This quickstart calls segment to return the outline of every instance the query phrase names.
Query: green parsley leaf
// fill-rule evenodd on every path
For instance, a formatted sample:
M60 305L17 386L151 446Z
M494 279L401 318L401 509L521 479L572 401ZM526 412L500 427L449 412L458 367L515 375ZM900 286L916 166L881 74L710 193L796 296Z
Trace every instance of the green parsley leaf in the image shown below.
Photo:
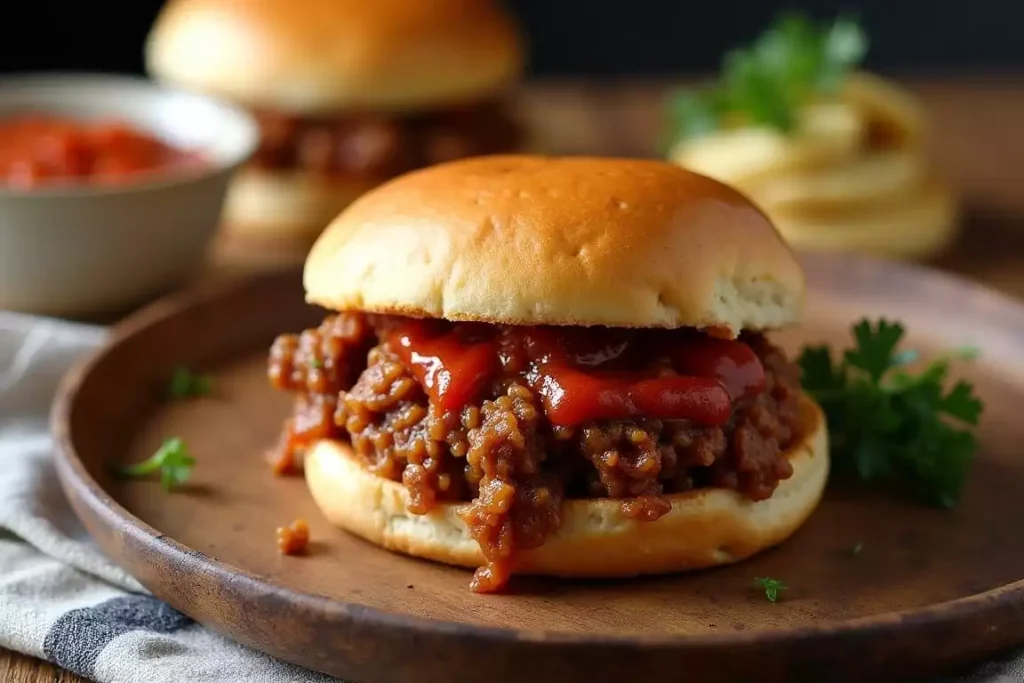
M823 48L823 62L817 76L817 86L819 91L825 93L836 93L839 89L845 74L854 69L861 63L866 55L868 46L866 37L858 24L850 18L841 18L832 25L825 37Z
M800 107L819 95L836 95L847 74L859 66L867 52L867 39L857 22L851 18L839 18L829 26L817 26L801 15L787 14L781 16L750 44L730 51L723 57L717 82L707 87L671 92L666 104L671 138L676 139L700 137L721 128L723 121L739 120L749 125L764 126L786 133L794 129Z
M120 476L134 478L147 476L159 472L162 487L168 491L187 482L196 463L183 440L176 437L166 439L158 450L149 458L133 465L113 467L114 473Z
M984 408L969 382L961 380L946 388L951 358L976 358L977 349L958 349L954 354L935 359L915 374L906 367L918 359L916 352L899 348L905 332L903 325L882 319L873 324L864 319L852 326L854 345L835 360L827 346L805 346L799 359L805 390L819 402L826 415L830 435L832 464L835 475L851 477L866 483L883 484L901 490L928 504L951 508L959 501L977 445L973 431Z
M777 579L765 577L759 577L754 579L754 586L764 590L766 599L771 603L775 603L779 600L781 592L788 588L783 582Z
M195 373L186 367L180 365L174 372L168 385L167 392L169 398L175 400L181 400L196 397L209 395L212 390L212 379L208 376Z
M322 370L325 366L324 361L321 359L313 357L309 362L310 368L317 370Z
M687 136L698 137L713 132L719 128L719 119L721 114L713 98L703 96L697 92L685 91L675 91L669 93L666 103L669 113L669 117L674 121L680 122L685 127ZM669 146L673 140L671 134L668 140Z
M953 350L952 357L963 360L974 360L978 358L980 354L980 350L978 347L970 345L964 345Z
M844 359L849 366L863 370L876 382L880 380L884 374L896 364L895 357L896 348L904 334L904 329L902 325L884 320L879 321L877 328L873 329L867 320L862 320L853 327L853 333L856 343L856 347L845 352ZM902 356L899 364L904 364Z
M803 374L803 384L804 388L817 394L836 395L844 389L846 383L845 378L838 368L833 365L830 350L827 346L809 346L804 348L800 361Z

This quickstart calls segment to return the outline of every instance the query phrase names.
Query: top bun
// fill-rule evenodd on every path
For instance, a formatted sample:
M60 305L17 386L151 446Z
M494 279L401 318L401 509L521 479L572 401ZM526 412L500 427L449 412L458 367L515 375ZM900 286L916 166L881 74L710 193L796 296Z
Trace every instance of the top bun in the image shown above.
M333 221L314 246L306 262L304 278L308 301L332 309L511 324L598 325L625 327L712 327L735 335L743 329L769 329L796 322L801 316L805 285L802 268L767 218L744 196L722 184L665 162L601 158L510 155L472 158L436 166L404 175L364 195Z
M471 102L496 95L519 77L524 62L517 27L495 0L170 0L157 19L146 45L147 68L154 77L177 86L218 94L251 106L308 114L355 110L414 110Z

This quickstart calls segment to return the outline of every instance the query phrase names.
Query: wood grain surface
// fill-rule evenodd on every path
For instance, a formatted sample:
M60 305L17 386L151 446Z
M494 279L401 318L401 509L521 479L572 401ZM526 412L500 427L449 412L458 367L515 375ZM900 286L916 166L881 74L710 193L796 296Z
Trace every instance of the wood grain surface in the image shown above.
M1014 170L1024 166L1024 137L1020 133L1019 122L1024 119L1024 81L915 81L910 86L920 94L932 114L934 135L933 152L936 160L963 196L967 207L965 235L954 251L936 264L1018 296L1024 295L1024 197ZM564 151L630 155L653 155L658 153L659 104L663 88L658 83L640 84L634 82L601 86L562 83L531 87L523 94L523 109L545 139ZM204 279L227 277L296 260L296 254L236 248L220 252L203 274ZM0 681L69 681L80 680L30 658L0 652Z
M10 651L0 650L0 681L7 683L81 683L84 679L75 675L57 668L45 662Z
M1024 401L1024 306L986 289L916 268L831 254L805 257L809 296L803 324L776 337L793 355L802 343L846 343L851 321L865 314L903 320L910 332L908 344L927 357L964 344L980 348L980 359L954 368L973 382L988 407L980 432L981 448L962 504L952 511L925 507L890 496L834 487L801 530L779 547L734 565L710 571L619 581L557 581L515 576L508 594L481 597L468 590L469 572L388 553L326 524L299 478L276 479L260 457L274 444L289 409L290 397L266 385L266 352L274 335L314 325L324 314L304 304L298 270L289 270L225 290L197 291L159 303L124 326L103 353L68 377L54 409L57 469L72 506L101 548L157 595L199 621L259 650L345 678L373 683L473 681L559 683L591 683L665 677L682 668L696 680L777 683L810 680L901 680L981 658L1024 641L1024 535L1006 520L1024 517L1024 462L1018 456L1024 432L1018 409ZM108 473L114 453L133 463L151 455L168 436L182 437L200 462L186 488L164 495L155 480L117 480ZM180 363L213 374L214 394L198 400L166 403L162 390ZM270 532L297 517L310 520L315 546L307 558L280 557ZM770 607L752 586L754 576L783 577L791 588L784 601ZM868 547L854 559L849 549L860 542ZM958 326L950 328L949 311L957 311ZM518 661L515 670L490 665Z

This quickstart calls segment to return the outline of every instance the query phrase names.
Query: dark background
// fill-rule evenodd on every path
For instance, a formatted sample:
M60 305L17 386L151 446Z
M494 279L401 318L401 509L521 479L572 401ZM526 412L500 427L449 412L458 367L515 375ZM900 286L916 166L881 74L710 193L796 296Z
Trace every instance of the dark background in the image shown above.
M531 35L533 75L591 75L598 76L700 72L715 67L723 50L756 34L781 9L799 8L818 18L831 18L841 11L857 12L871 37L870 68L899 73L968 73L1023 70L1024 40L1020 38L1024 6L1019 0L862 0L858 2L832 2L825 0L779 3L763 0L507 0ZM162 0L6 0L0 26L0 71L65 69L142 72L142 41Z

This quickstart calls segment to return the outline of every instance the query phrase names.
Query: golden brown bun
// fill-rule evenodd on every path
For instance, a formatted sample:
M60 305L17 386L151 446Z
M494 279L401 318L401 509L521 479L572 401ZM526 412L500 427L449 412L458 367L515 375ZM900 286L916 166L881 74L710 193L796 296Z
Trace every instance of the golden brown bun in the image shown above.
M766 217L738 192L710 179L659 161L522 155L482 157L432 167L403 176L364 195L338 217L318 239L305 265L307 300L327 308L512 324L601 325L632 327L718 327L730 330L775 328L800 319L806 286L801 267Z
M248 168L239 173L232 181L225 204L223 221L228 231L241 236L267 238L287 238L307 241L307 250L315 239L334 218L357 198L376 185L374 182L350 178L331 178L299 171L276 171Z
M252 106L309 114L356 109L385 110L413 110L490 97L517 80L523 67L523 52L516 25L495 0L171 0L157 19L146 44L147 69L155 78L182 87L216 93Z
M802 406L810 429L804 440L789 452L794 475L781 482L771 498L757 503L732 490L706 489L671 496L672 510L653 523L626 518L618 501L608 499L570 500L562 505L563 524L540 548L520 553L515 572L570 577L617 577L705 568L736 562L784 541L809 518L820 500L829 472L827 430L819 407L806 397ZM305 469L307 482L314 499L329 522L389 550L450 564L476 568L484 563L480 549L457 514L455 504L442 504L425 516L408 513L408 495L402 484L371 475L356 459L348 445L337 441L320 441L306 455Z

